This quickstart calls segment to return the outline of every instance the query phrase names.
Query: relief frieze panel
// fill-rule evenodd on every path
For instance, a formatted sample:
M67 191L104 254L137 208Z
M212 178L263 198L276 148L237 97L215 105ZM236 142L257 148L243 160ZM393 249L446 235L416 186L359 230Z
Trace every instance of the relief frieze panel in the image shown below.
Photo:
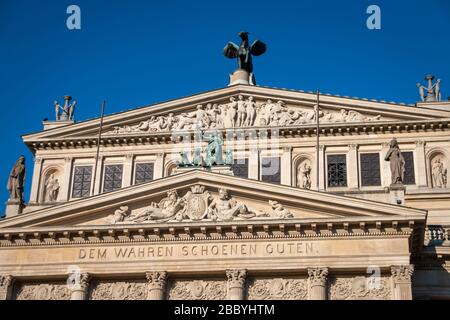
M225 300L227 293L226 280L175 280L170 282L169 283L168 291L167 295L169 300Z
M45 283L35 284L19 283L15 289L14 296L14 300L70 300L70 291L66 283Z
M135 133L149 133L188 130L196 130L256 127L292 126L316 123L316 111L312 108L289 107L283 100L273 101L269 99L265 101L257 101L251 96L240 96L230 98L228 102L202 105L198 105L194 111L185 112L178 114L170 113L166 115L151 116L146 120L134 125L117 126L105 134L113 135ZM337 111L330 111L322 108L319 113L319 121L322 123L333 123L370 122L384 120L380 115L366 116L356 111L344 107Z
M308 284L306 278L281 278L265 279L253 278L248 280L247 295L248 300L306 300L308 293Z
M93 300L145 300L147 296L147 285L144 281L140 282L136 281L127 281L105 282L96 281L92 285L90 292L90 299Z
M391 300L391 283L390 278L385 276L377 277L371 277L359 276L353 277L347 276L345 277L330 277L328 284L328 296L330 300L361 300L368 299L372 300L376 299L381 300Z

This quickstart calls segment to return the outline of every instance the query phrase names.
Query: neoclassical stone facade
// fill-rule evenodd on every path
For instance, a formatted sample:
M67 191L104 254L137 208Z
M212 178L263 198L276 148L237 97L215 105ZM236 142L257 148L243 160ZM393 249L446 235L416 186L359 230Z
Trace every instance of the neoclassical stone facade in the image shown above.
M34 154L31 193L22 213L9 206L6 219L0 220L0 299L90 300L231 299L267 300L272 299L315 300L380 299L421 299L450 298L449 254L450 190L447 174L450 163L450 102L422 102L411 105L321 94L319 111L315 93L238 84L228 87L104 117L101 137L98 141L100 119L74 122L73 117L44 122L44 131L23 136L24 142ZM392 189L389 163L385 158L391 138L396 138L404 158L404 188ZM217 135L224 163L210 167L202 165L211 152L207 136Z

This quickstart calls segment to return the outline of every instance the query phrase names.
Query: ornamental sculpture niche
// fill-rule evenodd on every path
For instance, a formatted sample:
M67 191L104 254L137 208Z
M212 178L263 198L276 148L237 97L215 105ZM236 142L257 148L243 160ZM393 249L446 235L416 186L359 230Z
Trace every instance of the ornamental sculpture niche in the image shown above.
M431 169L432 173L433 187L436 188L446 188L447 184L447 168L444 167L444 160L443 158L438 156L433 159L432 163L432 167Z
M194 185L184 196L180 197L177 191L172 190L167 193L167 197L164 198L158 203L153 202L150 206L132 213L128 215L128 207L124 206L116 210L114 214L107 217L106 222L111 224L132 222L141 223L176 221L197 221L201 220L222 221L230 221L236 219L267 218L278 219L284 219L293 218L292 213L281 204L276 201L269 200L270 209L267 211L255 210L240 202L233 198L225 188L219 188L217 197L215 197L201 185Z
M245 97L241 95L235 97L231 97L227 103L215 104L208 103L206 106L201 105L197 105L196 110L175 115L172 112L167 115L151 116L148 120L143 121L136 125L126 125L121 127L117 126L107 133L111 135L137 133L151 133L188 130L199 130L231 128L260 127L295 126L316 123L316 113L314 109L289 108L284 101L280 100L275 102L270 99L264 102L256 102L252 96ZM380 115L372 117L367 117L356 111L343 108L338 112L332 112L321 109L319 115L319 121L322 123L345 123L370 122L382 120Z

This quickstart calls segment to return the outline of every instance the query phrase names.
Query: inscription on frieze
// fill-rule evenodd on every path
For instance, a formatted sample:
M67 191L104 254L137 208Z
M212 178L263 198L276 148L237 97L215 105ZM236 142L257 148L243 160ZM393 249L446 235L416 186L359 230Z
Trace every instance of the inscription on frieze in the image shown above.
M78 252L78 260L86 261L111 260L124 260L178 258L213 257L229 258L242 257L262 257L295 256L304 256L317 255L319 252L318 245L312 242L286 242L280 243L272 242L270 243L235 243L203 244L145 245L121 247L109 247L81 248Z

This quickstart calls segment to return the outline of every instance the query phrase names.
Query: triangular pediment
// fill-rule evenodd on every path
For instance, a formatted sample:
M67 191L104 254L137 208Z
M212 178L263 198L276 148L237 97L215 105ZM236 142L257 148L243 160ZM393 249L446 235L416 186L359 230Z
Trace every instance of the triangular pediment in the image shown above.
M226 128L293 127L312 125L316 124L314 108L317 102L316 94L282 89L237 85L149 106L141 107L111 115L105 116L103 124L103 137L112 139L130 135L145 135L187 130L191 130L199 126L203 129L213 128L228 129ZM335 124L382 123L427 120L450 118L450 111L419 108L399 104L327 95L320 95L320 102L321 111L320 118L320 124L325 125ZM98 118L24 136L24 142L49 141L55 139L88 138L97 138L100 120ZM196 112L198 105L202 106L200 112ZM243 100L238 101L241 95Z
M190 171L119 190L61 204L0 221L0 229L43 227L97 226L126 225L134 226L167 223L179 225L200 222L210 224L245 222L275 223L279 221L327 221L359 219L414 219L424 220L426 211L421 210L308 190L197 170ZM228 190L226 195L223 190Z

